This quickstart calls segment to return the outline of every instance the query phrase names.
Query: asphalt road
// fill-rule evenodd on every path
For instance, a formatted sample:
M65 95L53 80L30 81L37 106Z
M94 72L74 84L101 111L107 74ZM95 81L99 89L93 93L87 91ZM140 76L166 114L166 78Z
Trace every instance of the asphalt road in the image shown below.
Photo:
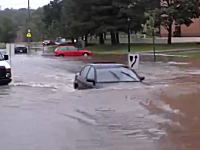
M73 89L73 81L74 75L85 63L102 59L101 57L91 58L65 58L43 57L39 55L23 55L21 56L14 56L12 60L13 82L8 86L4 86L0 87L0 149L5 150L148 150L187 149L190 142L183 141L191 134L187 135L185 139L179 141L179 136L175 136L178 132L182 133L182 128L185 120L180 118L187 113L184 108L187 108L187 99L184 107L179 102L175 103L168 99L178 98L182 93L191 94L195 90L199 91L199 82L187 80L191 73L195 77L199 75L197 68L184 63L178 63L174 62L166 63L162 63L142 62L138 72L142 75L146 76L145 84L119 84L102 89L77 91ZM197 144L199 135L196 135L192 142ZM118 60L117 56L113 56L108 59ZM179 89L186 88L184 92ZM187 128L192 128L188 124ZM198 129L198 123L195 127ZM191 147L192 150L197 147ZM196 117L197 122L199 117Z

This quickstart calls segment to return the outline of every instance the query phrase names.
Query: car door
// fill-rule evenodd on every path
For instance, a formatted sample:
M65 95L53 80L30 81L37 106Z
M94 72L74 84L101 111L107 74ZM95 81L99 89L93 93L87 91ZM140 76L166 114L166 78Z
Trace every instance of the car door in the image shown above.
M78 49L79 48L77 48L73 46L68 46L68 51L70 54L70 56L80 56Z
M67 56L67 49L64 47L60 47L58 48L59 54L57 55L62 55Z
M65 56L71 56L71 52L69 48L70 47L65 46L64 48L63 46Z

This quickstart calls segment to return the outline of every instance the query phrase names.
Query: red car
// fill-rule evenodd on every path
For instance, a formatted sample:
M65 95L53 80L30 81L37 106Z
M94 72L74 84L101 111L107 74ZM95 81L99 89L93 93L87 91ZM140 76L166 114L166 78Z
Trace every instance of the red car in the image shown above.
M94 54L90 51L86 49L79 49L73 46L60 46L56 48L55 51L55 56L90 56Z
M55 45L55 42L50 40L46 40L42 42L43 46Z

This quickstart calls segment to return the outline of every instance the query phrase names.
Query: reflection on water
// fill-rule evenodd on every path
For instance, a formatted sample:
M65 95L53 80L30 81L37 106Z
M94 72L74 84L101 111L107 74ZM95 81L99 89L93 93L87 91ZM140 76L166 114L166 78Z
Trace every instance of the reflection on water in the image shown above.
M9 95L10 91L10 86L0 86L0 98L4 95Z

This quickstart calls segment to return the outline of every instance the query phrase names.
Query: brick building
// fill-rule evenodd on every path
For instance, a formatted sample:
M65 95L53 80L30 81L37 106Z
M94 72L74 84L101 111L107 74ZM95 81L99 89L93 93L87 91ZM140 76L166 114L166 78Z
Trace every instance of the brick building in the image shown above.
M188 28L186 25L176 26L175 25L173 26L172 35L178 37L200 37L200 19L195 19L193 20L194 24L193 22ZM162 37L166 37L168 34L167 30L163 27L161 27L160 30L160 36Z

